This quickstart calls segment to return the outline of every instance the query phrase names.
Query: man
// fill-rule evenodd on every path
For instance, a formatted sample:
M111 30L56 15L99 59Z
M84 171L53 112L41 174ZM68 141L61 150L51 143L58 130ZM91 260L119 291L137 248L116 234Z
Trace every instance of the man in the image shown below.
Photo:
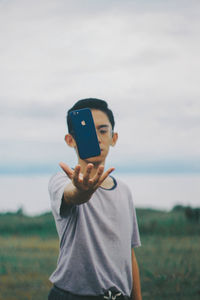
M50 179L49 187L52 209L60 241L60 250L57 267L50 279L54 285L49 294L49 300L65 300L131 299L142 300L140 285L139 271L133 248L141 245L136 216L131 194L126 184L109 175L114 171L114 167L104 171L105 163L110 147L116 144L118 136L114 131L115 124L113 114L104 100L90 98L80 100L68 111L67 120L69 133L65 137L66 144L75 149L78 159L78 165L73 169L64 163L59 163L62 170ZM90 107L93 117L101 152L98 156L82 160L78 154L76 143L71 126L69 111Z

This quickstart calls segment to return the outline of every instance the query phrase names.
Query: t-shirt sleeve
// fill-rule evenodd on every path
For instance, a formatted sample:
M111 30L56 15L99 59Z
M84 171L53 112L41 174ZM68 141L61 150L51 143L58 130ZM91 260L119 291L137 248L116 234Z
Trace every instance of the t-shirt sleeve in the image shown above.
M138 225L136 211L134 204L133 197L132 198L132 194L129 190L129 198L130 206L130 210L132 221L132 232L131 247L134 248L141 246L141 242L140 237Z
M59 172L52 176L49 182L48 188L49 192L52 210L53 213L56 218L62 217L66 214L67 210L71 208L70 206L65 205L65 207L61 204L63 204L63 196L64 190L66 186L69 182L69 180L67 176L64 172ZM61 209L62 207L62 211Z
M133 214L133 226L132 241L131 245L132 247L133 248L141 246L141 243L139 231L137 219L135 208L134 207Z

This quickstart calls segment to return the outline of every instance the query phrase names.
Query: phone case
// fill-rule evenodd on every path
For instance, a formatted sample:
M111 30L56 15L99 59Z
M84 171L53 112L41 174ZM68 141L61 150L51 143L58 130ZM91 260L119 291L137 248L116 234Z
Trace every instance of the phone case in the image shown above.
M101 152L100 148L93 119L92 114L90 109L86 108L82 109L76 110L70 112L70 117L71 121L75 139L77 146L79 155L81 159L85 159L90 157L99 156Z

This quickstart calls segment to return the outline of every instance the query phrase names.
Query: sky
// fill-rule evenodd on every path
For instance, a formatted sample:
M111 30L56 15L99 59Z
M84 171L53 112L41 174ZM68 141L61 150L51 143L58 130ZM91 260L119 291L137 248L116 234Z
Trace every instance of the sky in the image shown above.
M105 99L114 113L116 121L116 130L119 134L119 141L115 148L111 149L107 165L112 165L125 172L146 173L200 173L200 87L199 83L200 73L200 0L145 0L140 1L128 0L112 0L108 1L82 0L74 1L60 0L0 0L0 7L0 168L0 174L4 176L8 174L51 173L57 168L60 160L72 165L76 163L75 152L64 143L64 136L67 132L65 118L67 110L79 99L90 97Z

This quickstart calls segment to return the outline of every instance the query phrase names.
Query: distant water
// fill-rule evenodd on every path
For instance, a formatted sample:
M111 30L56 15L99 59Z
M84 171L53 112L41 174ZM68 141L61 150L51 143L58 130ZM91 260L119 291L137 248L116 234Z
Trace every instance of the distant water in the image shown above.
M115 176L126 182L129 186L133 194L135 206L138 207L145 207L169 210L176 204L195 206L200 207L200 175L193 175L189 174L179 175L159 174L154 175L144 174L140 175L124 174L115 174ZM50 210L50 207L48 191L48 183L50 176L38 176L29 175L25 176L0 176L0 212L11 211L15 211L22 206L25 213L31 215L40 214Z

